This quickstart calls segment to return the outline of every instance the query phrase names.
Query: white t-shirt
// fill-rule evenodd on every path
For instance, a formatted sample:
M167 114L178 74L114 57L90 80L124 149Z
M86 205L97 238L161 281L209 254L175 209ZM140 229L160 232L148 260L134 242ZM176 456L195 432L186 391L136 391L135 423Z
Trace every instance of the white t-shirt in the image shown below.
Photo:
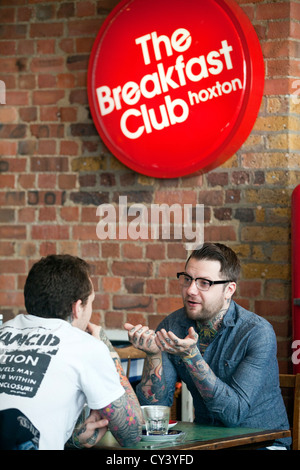
M46 319L29 315L20 314L14 319L3 324L0 328L0 410L15 408L23 413L40 433L38 449L63 449L65 443L71 435L78 417L85 403L92 409L101 409L122 396L125 392L120 383L120 379L108 349L104 343L79 329L71 326L67 321L55 319Z

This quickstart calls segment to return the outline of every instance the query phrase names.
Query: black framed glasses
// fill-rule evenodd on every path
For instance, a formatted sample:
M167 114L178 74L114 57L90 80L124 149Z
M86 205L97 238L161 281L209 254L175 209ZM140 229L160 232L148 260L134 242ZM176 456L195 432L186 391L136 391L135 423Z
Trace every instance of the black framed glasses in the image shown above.
M226 280L212 281L204 278L198 277L199 278L194 278L188 274L184 272L179 272L181 273L177 273L177 277L179 280L180 285L187 288L191 285L194 280L196 284L197 289L203 291L208 291L209 289L212 285L223 284L231 282L235 282L230 280Z

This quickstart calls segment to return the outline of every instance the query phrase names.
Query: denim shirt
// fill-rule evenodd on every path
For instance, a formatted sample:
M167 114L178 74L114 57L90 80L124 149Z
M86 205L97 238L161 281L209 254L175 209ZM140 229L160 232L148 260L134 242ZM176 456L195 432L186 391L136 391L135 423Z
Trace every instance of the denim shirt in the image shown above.
M244 427L266 429L289 429L289 425L286 412L279 385L279 375L277 359L277 345L275 333L271 324L261 317L248 311L232 301L223 321L222 326L205 351L203 358L215 374L217 378L213 392L210 397L202 398L179 355L163 353L163 372L167 386L166 394L157 404L172 406L176 381L180 380L184 381L192 396L195 410L195 422L209 425L233 427ZM184 307L167 316L159 325L157 330L164 329L171 331L180 338L185 338L188 334L188 330L192 325L197 332L196 322L187 318ZM137 395L142 405L148 403L137 386ZM285 445L290 445L290 437L276 442Z

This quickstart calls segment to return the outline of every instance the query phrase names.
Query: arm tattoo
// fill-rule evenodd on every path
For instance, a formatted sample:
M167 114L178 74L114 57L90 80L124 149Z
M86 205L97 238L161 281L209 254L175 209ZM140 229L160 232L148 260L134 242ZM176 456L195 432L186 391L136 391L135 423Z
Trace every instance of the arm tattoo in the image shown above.
M110 341L105 333L105 331L101 327L100 334L100 338L107 346L110 352L112 358L114 362L116 369L119 374L120 378L120 382L123 387L125 390L128 399L132 400L132 404L135 404L135 408L136 408L137 400L136 396L129 381L124 372L121 361L118 354L112 345Z
M162 358L160 357L147 355L145 362L143 374L140 384L140 388L143 394L148 401L148 402L155 403L163 398L166 392L166 385L164 377L162 371Z
M109 420L109 428L115 437L122 446L126 445L130 445L140 440L142 417L140 406L134 391L128 379L125 374L118 354L112 345L103 328L101 327L99 337L105 343L109 350L117 371L120 377L120 382L125 391L124 395L100 411L101 417Z
M213 394L214 388L216 381L216 376L205 361L197 348L195 348L189 356L182 356L183 361L199 392L203 398L210 398Z
M125 394L117 400L100 410L101 417L109 420L109 424L108 427L121 446L132 445L140 440L141 430L141 425L137 421L135 409L127 398Z

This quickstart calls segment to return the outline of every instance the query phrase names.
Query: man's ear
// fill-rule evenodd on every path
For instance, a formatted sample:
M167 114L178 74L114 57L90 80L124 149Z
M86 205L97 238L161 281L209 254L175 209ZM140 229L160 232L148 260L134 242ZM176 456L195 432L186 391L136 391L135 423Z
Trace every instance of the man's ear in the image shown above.
M230 299L232 297L236 290L236 283L234 282L230 282L226 288L226 294L225 298L228 299Z
M82 303L81 299L78 299L77 301L72 304L72 317L73 321L79 319L82 308Z

